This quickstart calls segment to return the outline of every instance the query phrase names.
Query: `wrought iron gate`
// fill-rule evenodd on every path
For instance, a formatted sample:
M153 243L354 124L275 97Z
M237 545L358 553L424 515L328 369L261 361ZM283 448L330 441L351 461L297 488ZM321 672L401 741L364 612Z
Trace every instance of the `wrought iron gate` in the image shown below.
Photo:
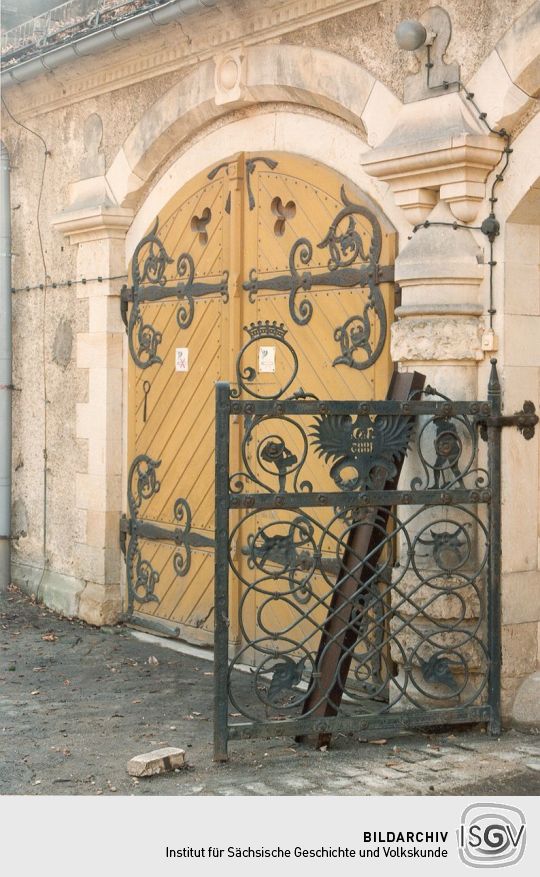
M216 387L215 759L226 760L228 741L257 736L324 734L374 728L387 730L454 723L486 721L494 734L500 730L500 461L501 395L494 361L486 401L452 401L428 387L405 401L321 401L300 390L285 398L298 369L292 356L292 373L283 390L268 398L242 359L257 339L272 337L272 344L288 347L284 325L250 327L250 337L239 358L235 388L222 381ZM230 462L230 420L241 421L241 471ZM310 484L302 474L314 454L326 463L318 484ZM243 640L239 651L229 643L228 630L232 620L239 624ZM396 476L402 460L405 466L398 485Z

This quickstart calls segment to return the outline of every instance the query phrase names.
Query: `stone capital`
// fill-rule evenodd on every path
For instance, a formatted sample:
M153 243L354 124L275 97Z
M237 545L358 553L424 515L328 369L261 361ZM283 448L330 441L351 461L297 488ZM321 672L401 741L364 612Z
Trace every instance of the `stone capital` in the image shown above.
M404 105L401 110L395 127L383 143L360 158L367 173L388 183L393 191L397 203L404 211L411 223L420 223L424 221L439 198L448 204L454 217L461 222L473 222L485 195L485 183L489 174L499 161L504 144L501 138L486 131L459 94L451 94Z
M53 225L68 238L71 244L75 244L108 239L123 240L132 222L133 216L133 209L118 206L109 202L91 206L79 206L75 204L69 209L56 216L53 221Z

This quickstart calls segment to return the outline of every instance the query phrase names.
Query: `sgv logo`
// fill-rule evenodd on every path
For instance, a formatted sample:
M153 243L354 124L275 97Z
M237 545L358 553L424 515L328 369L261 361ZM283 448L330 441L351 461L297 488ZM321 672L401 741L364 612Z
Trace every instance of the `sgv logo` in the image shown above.
M526 823L524 815L518 808L509 805L497 804L474 804L467 807L463 812L458 833L458 845L460 858L467 865L474 867L505 867L516 863L523 857L526 840Z

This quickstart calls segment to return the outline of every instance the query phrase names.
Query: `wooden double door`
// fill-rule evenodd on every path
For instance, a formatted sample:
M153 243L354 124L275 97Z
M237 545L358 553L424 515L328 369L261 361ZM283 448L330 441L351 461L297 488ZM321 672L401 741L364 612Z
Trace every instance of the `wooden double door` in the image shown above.
M203 645L213 638L214 584L215 381L236 381L238 359L243 347L260 324L261 345L250 345L252 381L263 389L279 388L290 366L264 333L265 324L283 325L298 361L298 387L323 399L384 399L390 378L389 329L393 314L394 232L372 203L340 174L299 154L271 153L236 155L201 173L171 198L135 249L130 268L130 281L122 296L130 350L128 383L129 459L127 510L122 526L126 565L129 614L136 625ZM306 475L316 488L321 473L315 460ZM230 453L240 457L240 423ZM240 632L231 624L230 641L239 643ZM238 563L242 564L242 545L237 545Z

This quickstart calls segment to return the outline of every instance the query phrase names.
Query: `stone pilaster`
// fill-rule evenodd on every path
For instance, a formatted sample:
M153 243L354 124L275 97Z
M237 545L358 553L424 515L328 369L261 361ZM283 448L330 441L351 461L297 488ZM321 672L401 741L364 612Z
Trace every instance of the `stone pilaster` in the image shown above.
M88 307L87 332L77 334L77 366L86 380L87 392L85 400L78 402L76 433L80 448L80 464L76 484L76 500L80 523L77 546L78 574L86 583L80 596L78 614L83 620L96 625L114 623L122 612L118 526L122 505L123 420L123 326L120 315L120 291L125 279L125 234L132 221L132 211L109 204L83 207L63 214L54 223L77 248L77 278L104 278L77 284L77 295L82 307Z
M474 219L486 195L486 178L500 156L501 144L483 131L458 93L408 104L401 112L395 127L384 143L361 159L367 172L389 184L395 199L411 223L423 223L402 243L395 265L395 278L401 289L401 300L392 329L391 352L401 371L416 370L426 375L426 383L453 400L478 399L478 363L484 359L483 339L485 306L483 285L487 271L482 250L470 229L461 226ZM408 540L401 538L392 602L397 612L390 629L400 630L390 654L401 669L389 693L404 708L407 702L399 699L400 687L407 679L415 703L443 707L474 701L487 669L484 655L474 638L480 606L473 586L466 586L463 576L475 579L478 557L476 549L454 569L450 553L447 567L436 546L436 535L460 532L464 544L480 545L482 533L476 522L474 505L469 512L444 506L424 509L413 505L397 508L398 519L407 523ZM433 464L438 453L438 424L419 423L417 431L423 454ZM447 662L458 685L465 685L457 698L426 669L429 660ZM404 462L402 485L426 483L426 472L414 454ZM459 427L453 421L441 425L443 440L452 441L451 430ZM462 467L468 455L466 430L459 437L465 444L459 461ZM451 471L438 474L429 469L430 485L437 477L444 484ZM454 626L463 632L454 636ZM415 569L410 566L413 552Z

